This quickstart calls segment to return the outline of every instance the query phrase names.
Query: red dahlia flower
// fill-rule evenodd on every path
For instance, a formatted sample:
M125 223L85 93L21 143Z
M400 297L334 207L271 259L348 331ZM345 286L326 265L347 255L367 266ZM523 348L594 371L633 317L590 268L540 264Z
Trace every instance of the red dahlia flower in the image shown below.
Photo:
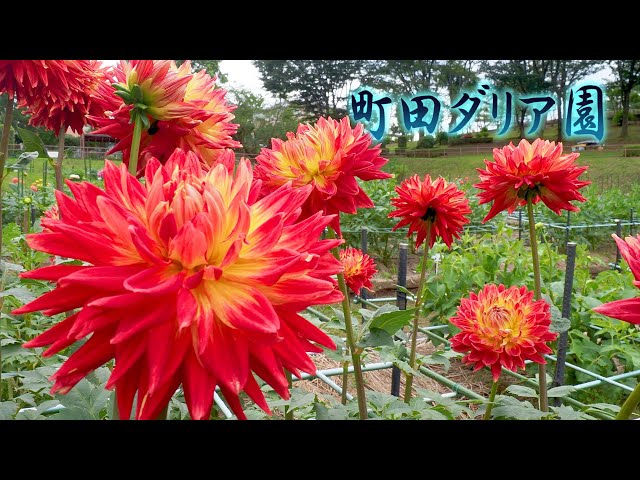
M128 174L125 166L105 161L104 191L91 184L66 182L75 198L56 192L61 218L43 217L44 232L27 236L30 248L82 261L86 264L47 266L21 275L25 277L56 282L56 288L13 312L19 314L41 310L47 315L81 309L24 345L29 348L50 345L43 355L53 354L89 336L53 376L53 391L67 392L92 370L115 358L115 366L106 388L116 388L120 418L129 418L134 397L138 393L136 418L155 419L181 383L192 419L208 419L216 385L239 418L245 418L238 396L242 390L265 411L269 410L253 371L285 399L289 396L284 368L299 376L301 371L314 373L316 368L306 352L321 352L316 343L335 349L331 339L297 313L310 305L333 303L343 298L332 276L343 269L329 251L342 240L317 240L331 218L320 213L301 221L298 215L312 187L292 188L289 184L258 200L260 181L254 181L249 160L242 160L234 175L224 164L206 170L194 153L176 150L163 167L155 158L147 163L144 185Z
M270 193L289 181L296 187L312 185L312 192L303 208L302 217L306 218L321 210L327 214L356 213L358 208L372 208L374 204L357 182L356 177L366 181L377 179L392 178L390 174L384 172L380 169L388 160L380 156L381 147L377 145L371 147L372 140L370 134L365 132L363 125L359 123L353 130L346 117L339 121L329 118L321 117L315 125L300 125L296 134L288 133L288 141L272 139L272 148L263 148L256 158L256 177L263 180L263 193ZM331 223L332 228L340 234L339 215Z
M0 60L0 94L8 92L10 98L14 98L21 104L27 104L37 98L41 88L46 88L50 94L52 98L61 100L68 97L69 81L74 81L73 73L69 71L67 61L63 60Z
M593 309L598 313L634 324L640 324L640 298L632 298L614 301L601 305ZM616 242L622 256L628 264L635 279L634 284L636 287L640 287L640 235L635 237L629 236L623 240L614 234L612 236Z
M514 372L519 368L525 368L525 360L530 360L536 363L546 364L543 354L552 353L546 342L555 340L557 334L549 331L551 320L549 305L543 300L532 301L534 292L521 287L487 284L478 294L471 292L468 298L462 298L456 314L449 321L462 330L451 338L451 346L454 351L468 354L463 359L464 363L475 364L474 370L478 370L485 366L490 366L494 382L498 381L502 366Z
M347 248L339 251L340 260L344 268L343 272L346 284L355 294L359 294L361 288L364 287L371 291L374 289L370 279L377 273L375 263L371 257L360 250L352 247Z
M103 111L101 106L93 100L92 96L97 90L99 83L106 81L105 70L97 60L64 60L69 72L68 87L63 97L44 85L34 90L39 93L27 101L22 101L21 106L27 107L27 112L31 117L29 123L35 126L42 126L59 134L61 127L70 128L77 134L81 134L83 128L87 121L86 115L103 116Z
M414 175L395 188L400 197L390 200L397 209L389 214L388 218L401 217L400 223L393 227L394 231L409 224L408 238L417 231L416 249L422 244L427 234L427 222L432 222L428 241L429 247L433 246L438 236L442 238L443 242L450 248L454 237L458 239L464 225L470 221L465 215L471 213L468 201L463 192L453 183L449 183L440 176L433 181L428 173L423 180Z
M580 153L562 154L563 144L537 139L531 144L523 138L517 148L511 143L501 149L493 148L493 162L485 160L486 170L478 169L481 181L475 187L484 191L478 194L481 204L495 201L483 222L484 223L505 209L511 214L520 205L525 206L529 198L535 204L542 200L546 206L559 215L561 210L578 211L580 209L569 202L575 200L583 202L587 200L577 191L592 182L577 180L578 176L587 170L588 166L578 167L573 163Z
M125 85L131 89L136 82L142 82L141 87L151 108L147 108L151 127L142 131L139 156L138 169L141 175L147 160L154 156L163 164L176 148L194 152L206 166L214 165L228 149L240 147L240 143L231 138L239 126L230 122L234 117L231 113L236 107L226 102L224 89L216 88L215 80L203 70L192 74L190 62L185 62L178 68L173 61L138 61L134 62L123 62L112 71L111 84L99 89L96 96L106 113L106 118L90 117L90 121L99 128L95 133L107 134L120 140L107 154L123 150L123 157L128 163L133 131L129 113L133 107L115 94L116 90L113 85Z

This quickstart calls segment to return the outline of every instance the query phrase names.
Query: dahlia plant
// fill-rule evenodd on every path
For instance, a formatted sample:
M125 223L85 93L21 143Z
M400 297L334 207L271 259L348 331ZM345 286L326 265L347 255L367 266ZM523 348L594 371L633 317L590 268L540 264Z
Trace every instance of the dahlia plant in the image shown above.
M473 186L483 191L478 194L481 204L493 202L491 209L484 219L483 224L505 209L511 214L519 206L527 206L527 210L533 266L535 300L541 300L541 279L533 210L533 205L541 201L555 213L560 214L562 210L579 211L579 208L570 202L576 200L582 202L587 200L577 191L591 183L577 179L588 167L574 165L580 153L563 154L563 144L537 139L532 144L523 138L516 147L511 143L501 149L493 148L493 161L485 160L486 170L478 168L480 182ZM548 408L545 364L539 365L540 410L547 412Z
M433 246L439 236L450 249L454 237L458 239L464 225L470 221L465 215L471 213L468 201L463 192L454 183L450 183L440 177L432 181L430 175L426 175L423 181L415 174L404 181L401 185L396 187L399 198L394 198L390 201L397 209L389 213L389 218L400 217L401 219L393 230L409 225L408 238L417 231L416 244L417 249L424 241L424 251L422 257L420 279L415 304L416 309L414 320L409 365L414 370L416 363L417 337L421 307L424 297L424 287L427 262L429 248ZM412 393L413 374L406 373L406 378L404 400L409 403Z

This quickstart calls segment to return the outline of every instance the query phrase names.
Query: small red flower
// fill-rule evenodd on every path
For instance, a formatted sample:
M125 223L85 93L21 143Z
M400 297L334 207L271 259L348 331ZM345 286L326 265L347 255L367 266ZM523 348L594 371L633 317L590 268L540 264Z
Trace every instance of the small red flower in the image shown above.
M632 324L640 324L640 297L631 298L613 301L599 306L593 309L597 313L628 322ZM614 234L612 236L616 242L622 256L628 264L635 279L634 284L636 287L640 287L640 235L634 237L630 235L623 240Z
M340 260L344 268L343 272L346 284L355 294L359 294L361 288L366 288L373 292L373 287L371 279L377 271L374 260L369 255L365 254L360 250L352 247L347 248L339 251Z
M511 143L501 149L493 148L493 162L485 160L486 170L478 169L481 181L473 186L484 191L478 194L480 200L479 204L494 202L483 223L505 210L512 214L519 205L524 206L529 198L535 204L542 200L546 206L559 215L561 210L578 211L580 209L570 203L573 199L583 202L587 200L577 191L592 182L577 179L588 167L578 167L573 163L580 153L562 155L563 147L561 142L557 144L537 138L531 145L526 139L522 139L517 147Z
M557 334L549 331L551 320L549 305L543 300L533 301L534 292L524 287L513 286L509 288L502 285L487 284L478 294L471 292L468 297L462 298L456 314L449 321L462 330L451 338L452 350L468 354L462 358L463 362L475 365L474 371L486 366L490 367L494 382L499 379L502 366L514 372L519 368L525 368L525 359L542 364L547 363L542 355L553 352L545 343L556 339Z
M396 187L399 197L391 199L391 203L398 209L389 214L388 218L400 217L401 219L397 225L393 227L394 231L409 224L408 238L417 231L416 249L422 244L427 234L427 222L431 222L430 235L428 241L429 247L433 246L437 237L441 237L444 243L450 248L454 237L458 239L464 225L470 221L465 215L471 213L468 200L460 189L453 183L449 183L441 177L432 181L428 173L422 181L416 174L405 180L401 185Z
M13 177L11 181L12 184L17 184L19 183L19 179L17 177Z
M321 117L315 125L299 125L296 135L288 133L288 141L272 139L272 148L263 148L256 158L256 177L263 181L263 193L268 193L291 181L294 187L309 185L313 187L311 194L303 207L302 217L306 218L320 211L330 214L348 213L355 214L358 208L371 208L375 205L356 181L356 177L366 181L393 177L380 169L388 160L380 156L381 148L379 144L373 146L371 135L365 132L363 125L359 123L352 129L347 116L340 121L334 119ZM339 215L332 220L331 227L340 234Z

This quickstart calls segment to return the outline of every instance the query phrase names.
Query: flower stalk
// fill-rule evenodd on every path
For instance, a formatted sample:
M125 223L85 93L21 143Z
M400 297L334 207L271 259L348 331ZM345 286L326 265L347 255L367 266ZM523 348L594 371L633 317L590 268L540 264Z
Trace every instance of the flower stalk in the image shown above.
M350 301L343 272L337 274L339 290L343 295L342 306L346 329L347 345L351 355L354 371L356 386L359 416L360 421L367 419L366 394L365 395L364 381L361 364L361 357L362 349L357 347L355 343L350 307L349 306ZM328 227L328 238L333 239L337 238L333 227ZM333 247L332 252L336 259L340 259L338 247Z
M616 420L625 420L629 419L640 402L640 384L638 384L634 390L629 396L624 403L620 411L616 417Z
M497 390L498 382L494 381L492 385L492 388L490 393L489 402L483 418L483 420L489 420L491 417L491 412L494 405L495 398Z
M541 300L541 280L540 263L537 245L537 239L533 209L532 197L529 195L527 198L527 210L529 227L530 241L533 265L534 281L534 300ZM546 364L539 364L539 409L544 412L548 412L548 404L546 378Z
M410 352L409 364L412 369L415 369L416 363L417 338L421 307L424 295L423 296L424 285L427 267L427 263L432 223L431 221L426 221L426 240L424 243L424 248L423 257L421 263L421 272L415 304L416 310L414 316L412 332L412 340ZM412 393L413 374L406 373L404 400L405 403L409 403Z

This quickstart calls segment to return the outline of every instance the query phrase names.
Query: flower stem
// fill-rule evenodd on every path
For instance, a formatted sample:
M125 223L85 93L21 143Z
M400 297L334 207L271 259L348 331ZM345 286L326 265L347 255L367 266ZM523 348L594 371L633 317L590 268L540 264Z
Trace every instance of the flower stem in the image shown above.
M484 420L488 420L490 419L490 415L494 404L495 397L497 390L498 382L493 382L492 388L490 394L488 406L483 418Z
M289 405L285 406L285 420L293 420L294 418L293 414L293 410ZM290 371L285 369L285 375L287 379L289 391L291 392L292 384L292 375Z
M138 157L142 131L142 121L139 114L134 115L134 128L129 158L129 164L128 168L131 175L136 176L137 174Z
M415 310L412 333L412 340L410 354L409 364L412 369L415 369L416 358L417 338L420 315L420 307L422 303L424 284L427 267L427 262L431 232L431 221L426 221L426 228L427 232L424 247L423 257L421 263L421 272L415 304ZM406 373L404 400L405 403L409 403L412 393L413 374Z
M62 171L62 166L64 157L65 137L65 127L61 126L59 133L58 156L55 163L54 171L55 175L56 189L62 191L64 186Z
M344 360L343 365L342 384L341 401L342 405L346 405L348 398L347 399L348 389L347 391L348 385L348 379L349 377L348 372L349 362ZM342 354L345 356L347 349L343 347Z
M13 118L13 107L14 105L13 96L8 94L7 102L0 144L0 239L2 234L2 214L3 210L2 205L2 185L5 175L5 164L8 157L8 147L11 125ZM2 242L0 242L0 256L1 254Z
M537 238L535 230L535 224L532 199L528 197L527 202L527 210L529 227L530 243L532 255L534 279L534 300L541 300L541 280L540 263L537 246ZM544 412L548 412L547 386L546 383L546 364L539 364L539 409Z
M366 397L364 385L364 381L361 364L361 352L357 348L355 342L352 323L349 297L343 273L342 272L337 275L339 288L343 295L342 305L346 328L347 344L351 354L354 371L356 386L359 415L359 420L366 420L367 416ZM336 239L336 234L333 229L329 226L327 238ZM339 251L337 246L332 249L333 256L339 261Z
M626 400L623 405L620 411L616 417L617 420L625 420L629 419L632 414L637 406L640 402L640 384L638 384L634 390Z

